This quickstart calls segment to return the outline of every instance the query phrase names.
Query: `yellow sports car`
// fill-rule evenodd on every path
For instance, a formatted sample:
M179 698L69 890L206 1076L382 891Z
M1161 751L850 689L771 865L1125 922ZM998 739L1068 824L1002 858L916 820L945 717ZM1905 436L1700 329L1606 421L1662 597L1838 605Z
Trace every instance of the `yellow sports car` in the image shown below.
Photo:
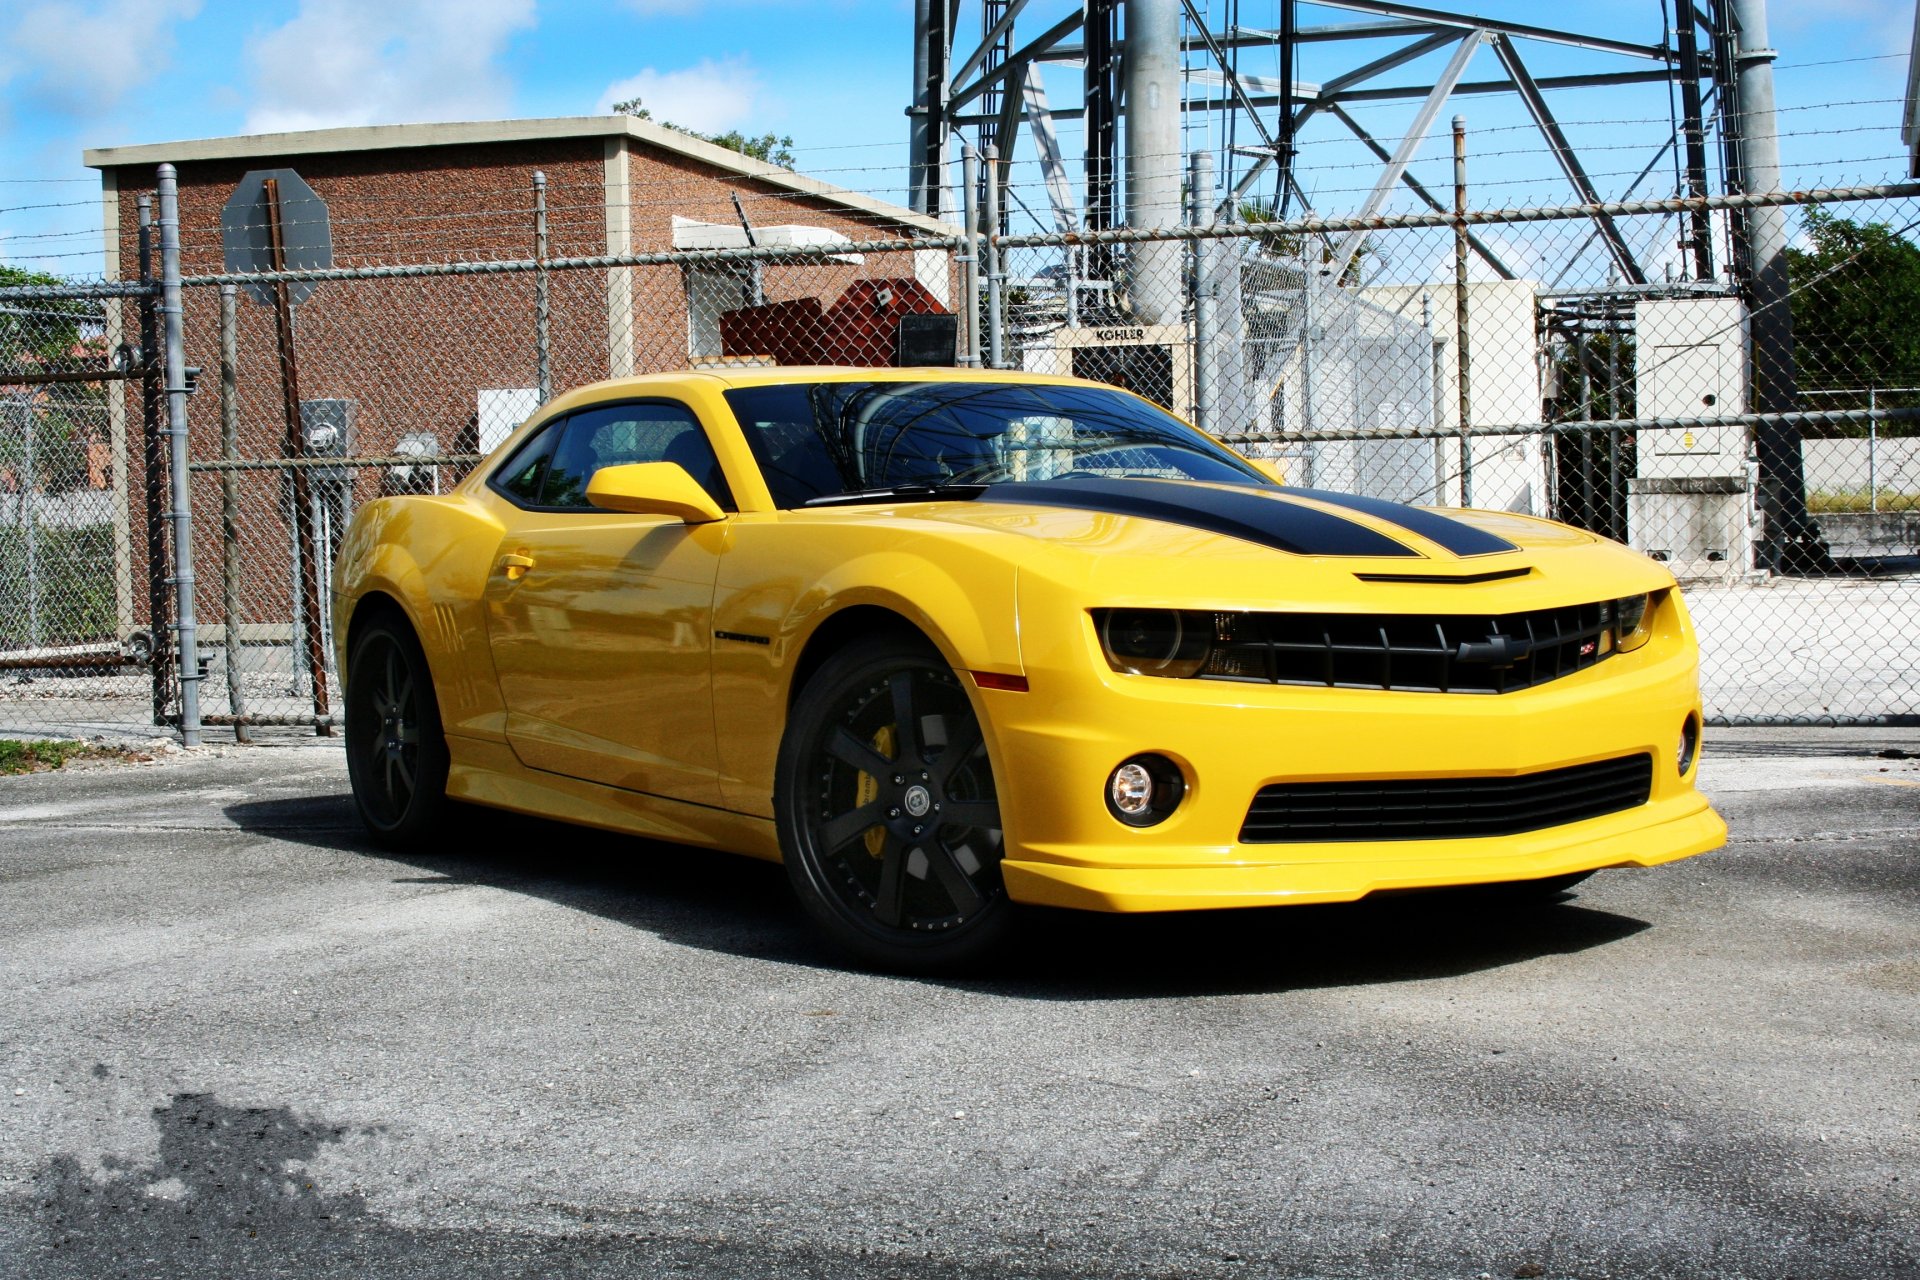
M648 376L595 384L551 400L451 494L382 498L359 511L337 562L334 589L352 790L374 837L396 845L432 835L449 798L784 861L803 905L834 941L869 963L922 970L973 962L1006 936L1016 902L1131 912L1335 901L1406 887L1517 881L1551 894L1598 868L1661 863L1718 847L1726 828L1694 785L1701 724L1695 638L1672 577L1653 561L1589 533L1512 513L1432 510L1294 487L1139 397L1098 383L1004 371L768 368Z

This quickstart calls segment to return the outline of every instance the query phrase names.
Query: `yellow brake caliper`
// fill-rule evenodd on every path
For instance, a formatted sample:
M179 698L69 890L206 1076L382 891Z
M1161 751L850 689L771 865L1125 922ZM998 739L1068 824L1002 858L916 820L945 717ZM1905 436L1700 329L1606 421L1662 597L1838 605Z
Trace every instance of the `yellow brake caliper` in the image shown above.
M879 780L863 771L858 774L856 781L856 807L863 807L873 802L879 796ZM864 833L863 839L870 856L877 859L883 857L886 833L884 827L876 824ZM880 728L872 740L872 744L879 753L889 759L893 758L895 747L895 729L891 724Z

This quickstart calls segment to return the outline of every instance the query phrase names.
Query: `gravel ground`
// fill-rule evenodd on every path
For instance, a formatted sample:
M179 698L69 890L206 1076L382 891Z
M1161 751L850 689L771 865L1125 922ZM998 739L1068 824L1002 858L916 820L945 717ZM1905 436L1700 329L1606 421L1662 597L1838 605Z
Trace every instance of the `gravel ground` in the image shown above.
M1428 894L1341 907L1123 920L1037 913L1002 970L969 981L927 982L850 971L814 944L775 867L493 815L451 836L444 852L397 858L370 849L353 822L337 747L232 747L0 781L0 1276L711 1276L1892 1277L1920 1275L1920 734L1726 731L1710 743L1705 780L1735 831L1727 850L1655 871L1602 873L1559 904L1520 910L1475 893Z

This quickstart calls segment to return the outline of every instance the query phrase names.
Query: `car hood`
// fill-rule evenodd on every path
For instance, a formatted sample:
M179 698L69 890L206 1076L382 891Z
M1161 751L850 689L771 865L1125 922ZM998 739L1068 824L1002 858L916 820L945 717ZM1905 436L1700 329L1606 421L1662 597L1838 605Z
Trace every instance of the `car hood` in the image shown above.
M1569 526L1506 512L1423 508L1319 490L1128 478L994 485L975 500L897 509L899 515L1020 537L1020 569L1116 604L1183 601L1198 607L1245 605L1255 600L1316 601L1369 608L1440 607L1439 592L1464 609L1524 609L1576 598L1603 598L1673 585L1665 569L1625 547Z

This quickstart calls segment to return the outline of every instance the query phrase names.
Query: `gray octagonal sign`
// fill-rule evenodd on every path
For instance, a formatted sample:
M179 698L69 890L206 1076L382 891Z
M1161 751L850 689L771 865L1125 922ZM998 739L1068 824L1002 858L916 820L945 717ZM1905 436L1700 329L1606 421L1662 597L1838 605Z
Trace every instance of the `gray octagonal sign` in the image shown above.
M277 181L284 267L288 269L325 269L333 265L330 225L325 203L293 169L248 171L222 210L221 223L225 269L236 274L273 271L270 210L265 197L265 183L269 178ZM297 305L313 293L316 281L290 282L288 292L290 302ZM274 305L271 286L252 282L244 287L263 305Z

